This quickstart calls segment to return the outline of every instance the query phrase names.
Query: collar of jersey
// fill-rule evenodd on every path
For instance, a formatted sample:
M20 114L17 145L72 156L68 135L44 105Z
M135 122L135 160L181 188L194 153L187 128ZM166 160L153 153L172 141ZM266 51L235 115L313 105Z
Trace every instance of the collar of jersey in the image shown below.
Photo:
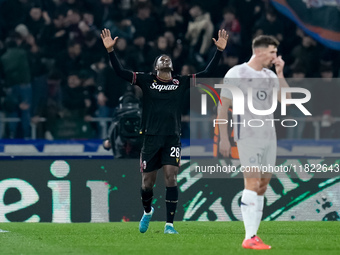
M161 78L157 75L156 74L156 78L161 81L164 82L168 82L173 80L173 78L172 78L168 80L163 79Z

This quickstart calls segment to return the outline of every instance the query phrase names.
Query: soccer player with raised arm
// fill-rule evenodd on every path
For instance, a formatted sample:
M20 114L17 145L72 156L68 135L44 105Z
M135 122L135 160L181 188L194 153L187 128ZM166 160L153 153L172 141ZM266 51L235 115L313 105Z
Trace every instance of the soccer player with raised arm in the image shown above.
M164 233L169 234L177 234L178 232L174 229L173 224L176 209L178 200L177 177L179 169L181 153L181 144L180 140L181 124L181 98L185 90L190 87L190 78L201 77L208 77L217 66L223 51L227 44L227 40L228 36L225 30L218 31L218 40L213 39L217 49L213 58L204 71L196 74L185 76L172 76L173 66L170 56L162 55L156 58L155 63L155 67L156 74L148 73L141 73L129 71L123 68L119 62L114 52L114 47L118 37L112 38L109 29L103 29L101 35L102 41L109 54L110 60L113 68L120 77L130 82L134 85L141 87L143 94L142 132L144 135L144 139L140 159L140 167L142 175L142 180L141 195L144 212L139 225L140 232L143 233L147 231L154 209L151 205L153 197L153 189L157 175L157 170L163 167L166 189L166 194L165 198L167 215Z
M261 171L261 166L275 166L276 156L276 133L273 121L266 121L266 119L274 119L273 114L261 115L256 115L248 106L249 87L252 89L252 105L257 110L266 110L271 109L275 91L278 91L278 98L280 102L280 89L288 86L284 78L283 72L284 62L281 56L277 56L277 48L279 43L274 37L262 35L255 38L252 43L252 50L253 54L248 62L233 67L225 74L224 84L229 84L234 86L241 90L244 96L244 115L233 115L233 121L234 137L237 144L241 165L246 171L243 172L244 182L244 188L241 200L241 211L245 228L245 238L242 244L243 247L249 249L270 249L271 246L264 244L262 240L257 236L257 231L259 227L263 212L264 200L264 195L271 178L271 173ZM219 107L218 119L228 119L228 107L234 104L238 103L236 95L234 99L230 90L226 88L222 88L221 93L222 106ZM220 132L220 152L224 157L229 157L230 153L230 143L228 137L227 125L219 125ZM265 124L260 127L253 127L257 125L259 119ZM275 64L276 74L269 69ZM250 125L248 124L251 119L258 119ZM291 98L290 94L287 94L287 98Z

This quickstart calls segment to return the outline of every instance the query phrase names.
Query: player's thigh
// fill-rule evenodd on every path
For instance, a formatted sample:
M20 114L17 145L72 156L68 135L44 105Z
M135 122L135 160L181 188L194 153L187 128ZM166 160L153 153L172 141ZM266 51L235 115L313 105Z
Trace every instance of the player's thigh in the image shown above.
M241 166L241 171L243 172L244 178L261 178L261 174L260 170L262 162L263 151L263 147L260 141L252 139L242 139L237 142L237 147L238 149Z
M162 152L162 164L163 166L168 165L170 165L178 167L180 166L181 152L181 144L180 137L176 135L172 135L174 136L166 136L164 146Z
M270 140L268 141L267 142L266 147L263 154L262 160L263 166L267 166L269 168L275 167L276 163L277 153L277 144L276 140Z
M159 136L150 136L146 135L143 140L143 144L140 156L140 171L143 172L151 172L157 170L162 167L161 161L162 151L161 147L160 138Z
M277 145L276 140L269 140L268 142L267 140L267 145L264 151L263 158L263 166L266 167L265 172L263 168L263 170L261 173L260 187L260 191L261 195L265 192L270 181L272 177L272 174L274 170L276 165L277 149Z

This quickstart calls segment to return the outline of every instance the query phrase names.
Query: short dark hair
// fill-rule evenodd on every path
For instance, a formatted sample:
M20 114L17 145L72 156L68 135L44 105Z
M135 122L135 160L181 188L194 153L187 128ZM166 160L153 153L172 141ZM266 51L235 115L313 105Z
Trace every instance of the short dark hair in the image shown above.
M252 42L252 48L264 47L266 48L271 45L275 46L276 48L278 47L280 43L279 42L275 37L266 35L262 35L255 37Z

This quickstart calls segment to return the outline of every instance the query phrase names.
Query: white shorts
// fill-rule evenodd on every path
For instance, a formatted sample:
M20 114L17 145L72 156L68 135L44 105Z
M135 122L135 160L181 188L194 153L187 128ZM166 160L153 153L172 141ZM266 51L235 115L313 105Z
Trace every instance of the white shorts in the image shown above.
M243 167L257 167L262 168L262 166L270 166L274 167L276 162L277 152L277 144L276 140L266 140L262 139L244 138L246 139L241 139L237 141L237 146L239 154L240 162Z

